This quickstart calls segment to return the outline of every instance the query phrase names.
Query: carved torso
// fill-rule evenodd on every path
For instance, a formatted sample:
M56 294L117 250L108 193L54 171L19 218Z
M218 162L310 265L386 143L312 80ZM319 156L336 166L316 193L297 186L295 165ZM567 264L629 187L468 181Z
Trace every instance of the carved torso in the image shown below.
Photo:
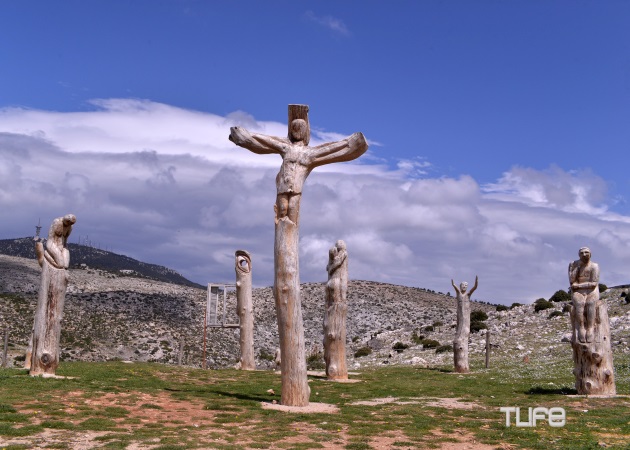
M311 160L306 151L308 147L292 145L287 145L284 147L283 162L276 178L277 194L301 194L304 183L311 170L310 166Z
M581 292L585 292L592 291L598 287L599 277L599 268L597 263L590 261L586 264L579 260L577 260L570 264L569 273L570 284L577 283L581 284L588 283L588 286L578 288L573 290Z

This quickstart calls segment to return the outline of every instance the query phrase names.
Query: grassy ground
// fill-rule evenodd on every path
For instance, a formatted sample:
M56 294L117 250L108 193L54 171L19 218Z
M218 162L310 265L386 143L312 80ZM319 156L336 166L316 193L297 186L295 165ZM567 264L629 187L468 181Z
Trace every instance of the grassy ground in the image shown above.
M257 448L305 449L316 448L364 449L375 448L502 448L551 449L630 448L630 397L590 398L574 396L570 360L552 360L529 363L496 361L494 369L483 369L481 360L471 361L474 373L466 375L453 374L450 367L426 369L407 366L365 370L356 376L361 382L350 384L332 383L316 377L311 378L311 401L337 405L340 411L336 414L298 414L262 409L261 402L280 401L280 376L271 372L211 371L154 364L94 363L62 363L57 375L75 378L59 379L30 378L24 370L0 368L0 449L60 448L159 449L201 448L224 449ZM544 421L531 428L506 427L502 406L520 407L526 413L528 407L561 407L566 410L567 426L553 429ZM614 355L618 394L630 395L630 355ZM393 396L395 401L368 402Z

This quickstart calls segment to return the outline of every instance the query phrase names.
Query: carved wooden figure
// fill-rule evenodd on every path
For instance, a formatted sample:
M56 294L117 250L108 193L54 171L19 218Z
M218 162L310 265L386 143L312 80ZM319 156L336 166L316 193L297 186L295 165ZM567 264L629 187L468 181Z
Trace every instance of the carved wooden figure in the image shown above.
M454 367L456 372L461 373L467 373L470 371L468 357L468 344L470 332L470 298L472 294L478 287L478 277L476 277L474 286L471 290L467 292L468 282L461 282L459 289L451 279L451 283L456 292L457 304L457 322L456 335L453 342L454 358Z
M282 385L281 404L289 406L308 406L310 393L306 371L304 335L300 296L298 245L299 237L299 208L303 185L310 172L317 166L356 159L366 151L368 146L362 133L356 133L340 141L309 147L310 133L307 105L289 105L288 123L289 127L288 138L283 138L251 133L240 127L232 127L229 139L237 145L259 154L278 153L282 158L282 163L276 179L277 196L275 207L275 229L274 262L275 269L274 292L282 358L281 363L281 377Z
M324 331L324 356L326 367L326 375L329 380L344 380L348 379L346 360L346 326L347 304L348 260L346 245L343 240L338 240L329 252L329 261L327 266L328 280L326 287L326 299L323 325Z
M610 340L610 330L606 304L599 299L599 265L591 261L591 253L589 248L584 247L579 250L579 259L570 263L568 271L572 301L572 307L570 316L573 330L571 343L573 350L575 384L578 394L603 395L616 395L616 389L614 377L612 352Z
M240 349L241 353L240 362L240 368L243 370L255 370L254 339L253 335L254 319L253 315L251 259L249 253L243 250L236 250L235 255L236 287L237 305L237 312L239 317L240 339Z
M38 261L42 269L41 282L35 316L32 343L32 351L30 369L30 375L54 376L59 362L59 350L61 326L65 296L68 280L68 269L70 261L70 255L66 245L76 219L74 215L70 214L53 220L45 247L41 241L36 241L36 250Z

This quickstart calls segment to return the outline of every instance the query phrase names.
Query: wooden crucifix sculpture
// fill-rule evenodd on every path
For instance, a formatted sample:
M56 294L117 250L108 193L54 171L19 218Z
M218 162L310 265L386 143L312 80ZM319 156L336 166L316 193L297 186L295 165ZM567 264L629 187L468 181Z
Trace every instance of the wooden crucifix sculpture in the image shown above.
M39 264L42 268L41 284L35 313L30 370L30 375L54 376L59 363L61 324L66 290L69 276L68 271L70 256L67 246L67 241L77 217L71 214L53 220L45 246L40 240L36 241L35 248Z
M468 343L470 332L470 298L472 294L478 287L478 277L476 277L474 285L471 290L467 292L468 282L461 282L459 289L451 279L451 283L456 293L457 303L457 318L456 335L453 342L454 358L454 367L456 372L461 373L467 373L470 371L469 366L468 352L469 347Z
M589 247L582 247L579 251L579 259L570 263L568 269L572 306L570 314L573 332L571 343L573 350L575 384L578 394L587 395L616 395L616 388L613 367L613 357L610 339L610 329L606 303L600 300L599 291L599 265L591 261L591 253Z
M289 406L308 406L310 390L308 384L306 369L304 333L300 297L299 268L299 208L303 185L310 172L316 167L327 164L353 160L362 155L367 149L368 145L362 133L357 133L337 142L327 143L313 147L309 147L310 131L307 105L288 105L288 138L283 138L251 133L240 127L232 127L229 139L237 145L258 154L276 153L281 155L283 161L276 179L277 195L275 206L274 283L274 294L278 324L281 355L281 379L282 383L281 404Z

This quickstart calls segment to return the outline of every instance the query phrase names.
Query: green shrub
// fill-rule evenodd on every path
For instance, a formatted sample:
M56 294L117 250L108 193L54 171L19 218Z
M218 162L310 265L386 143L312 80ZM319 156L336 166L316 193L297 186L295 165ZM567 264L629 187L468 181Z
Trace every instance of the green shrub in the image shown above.
M605 284L601 283L598 286L600 294L601 293L607 290L608 288Z
M435 348L439 346L441 344L437 341L432 339L424 339L422 342L423 348Z
M498 312L503 311L507 311L509 308L505 305L497 305L496 307L496 311Z
M436 353L452 352L453 350L453 346L449 344L445 345L442 345L436 348Z
M566 291L562 290L558 290L550 297L549 301L552 302L562 302L569 301L571 300L571 296Z
M259 352L259 359L269 361L274 361L275 359L274 355L268 353L263 349L262 348Z
M434 331L434 327L432 326L426 326L424 329L425 332L432 332Z
M484 311L480 310L475 310L470 313L470 321L473 322L482 322L488 319L488 316Z
M535 302L535 306L534 308L535 312L537 312L551 308L553 308L553 304L550 302L543 299L540 299Z
M551 318L564 315L565 314L561 311L556 310L554 311L553 311L549 314L548 319L552 319Z
M393 345L392 349L396 350L398 353L402 353L403 350L408 348L409 346L399 341L398 341Z
M510 308L511 309L518 307L523 306L523 304L515 302L515 303L512 304Z
M360 348L355 352L354 357L357 358L369 355L372 353L372 348L368 347L370 346L365 346Z
M355 336L352 338L352 342L355 343L359 341L360 337L359 336Z
M479 321L471 321L470 328L471 333L475 333L481 330L482 329L487 329L487 325L483 322Z
M322 352L313 352L306 357L306 364L308 370L318 370L325 369L325 364Z
M411 336L411 341L417 345L421 344L423 339L426 337L423 335L418 335L416 331L414 331Z

